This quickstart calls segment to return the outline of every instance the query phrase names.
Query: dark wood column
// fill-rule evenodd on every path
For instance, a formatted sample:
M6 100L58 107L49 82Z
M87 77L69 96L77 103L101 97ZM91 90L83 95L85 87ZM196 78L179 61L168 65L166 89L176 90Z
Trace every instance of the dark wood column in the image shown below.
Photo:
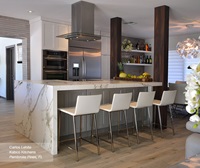
M110 35L110 77L111 79L119 74L119 71L117 65L118 62L121 62L121 29L122 19L118 17L114 18L111 18L110 33L111 37Z
M153 89L156 90L156 99L160 99L163 91L169 89L167 88L168 80L168 48L169 28L169 8L170 7L166 6L155 7L155 11L154 30L154 79L155 81L159 81L163 83L161 87ZM166 107L162 107L161 110L162 117L163 127L166 127L167 123L167 109ZM160 123L157 121L156 119L156 123Z

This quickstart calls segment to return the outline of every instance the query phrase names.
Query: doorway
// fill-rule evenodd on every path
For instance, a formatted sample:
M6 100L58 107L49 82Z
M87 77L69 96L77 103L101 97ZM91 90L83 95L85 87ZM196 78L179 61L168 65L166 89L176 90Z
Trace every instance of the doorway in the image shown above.
M15 71L15 63L14 65L15 57L15 45L11 45L13 46L6 47L6 99L9 100L14 100L14 87Z

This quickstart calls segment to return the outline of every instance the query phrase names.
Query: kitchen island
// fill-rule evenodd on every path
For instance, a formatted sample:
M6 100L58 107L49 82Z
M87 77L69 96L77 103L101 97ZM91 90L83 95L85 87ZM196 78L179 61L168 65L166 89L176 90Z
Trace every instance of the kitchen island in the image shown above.
M137 82L129 81L111 80L89 81L72 81L52 80L48 80L34 81L29 80L25 81L15 81L15 120L16 130L34 142L38 144L54 156L58 153L58 107L70 106L75 105L77 95L96 94L102 94L102 104L109 102L111 100L113 93L120 92L133 92L133 99L137 98L137 93L141 90L145 90L151 91L153 87L162 85L162 82ZM70 134L72 131L70 126L71 120L65 116L61 116L64 123L61 127L61 135ZM98 126L101 128L105 127L104 112L98 119ZM87 126L89 123L85 118L86 126L83 130L87 130Z

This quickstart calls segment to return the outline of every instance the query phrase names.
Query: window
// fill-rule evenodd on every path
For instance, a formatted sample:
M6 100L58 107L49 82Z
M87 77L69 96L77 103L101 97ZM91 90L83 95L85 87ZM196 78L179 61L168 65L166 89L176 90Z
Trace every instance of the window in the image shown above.
M172 50L174 51L169 51L168 56L168 83L175 83L177 81L183 81L184 79L184 59L180 57L176 51L177 50Z
M168 65L168 83L175 83L177 81L185 81L186 79L187 73L188 75L191 71L192 70L188 69L188 66L194 64L194 63L198 63L200 62L200 58L190 59L185 59L180 57L176 50L171 50L170 52L169 50Z

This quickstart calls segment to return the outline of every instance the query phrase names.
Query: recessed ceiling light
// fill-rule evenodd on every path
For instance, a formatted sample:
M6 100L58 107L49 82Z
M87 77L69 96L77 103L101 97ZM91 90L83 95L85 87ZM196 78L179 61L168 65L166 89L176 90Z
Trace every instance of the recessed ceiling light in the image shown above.
M126 21L128 22L123 22L123 24L127 24L128 25L133 24L131 25L136 24L138 23L131 21Z
M29 9L28 13L32 13L34 11L30 10Z

